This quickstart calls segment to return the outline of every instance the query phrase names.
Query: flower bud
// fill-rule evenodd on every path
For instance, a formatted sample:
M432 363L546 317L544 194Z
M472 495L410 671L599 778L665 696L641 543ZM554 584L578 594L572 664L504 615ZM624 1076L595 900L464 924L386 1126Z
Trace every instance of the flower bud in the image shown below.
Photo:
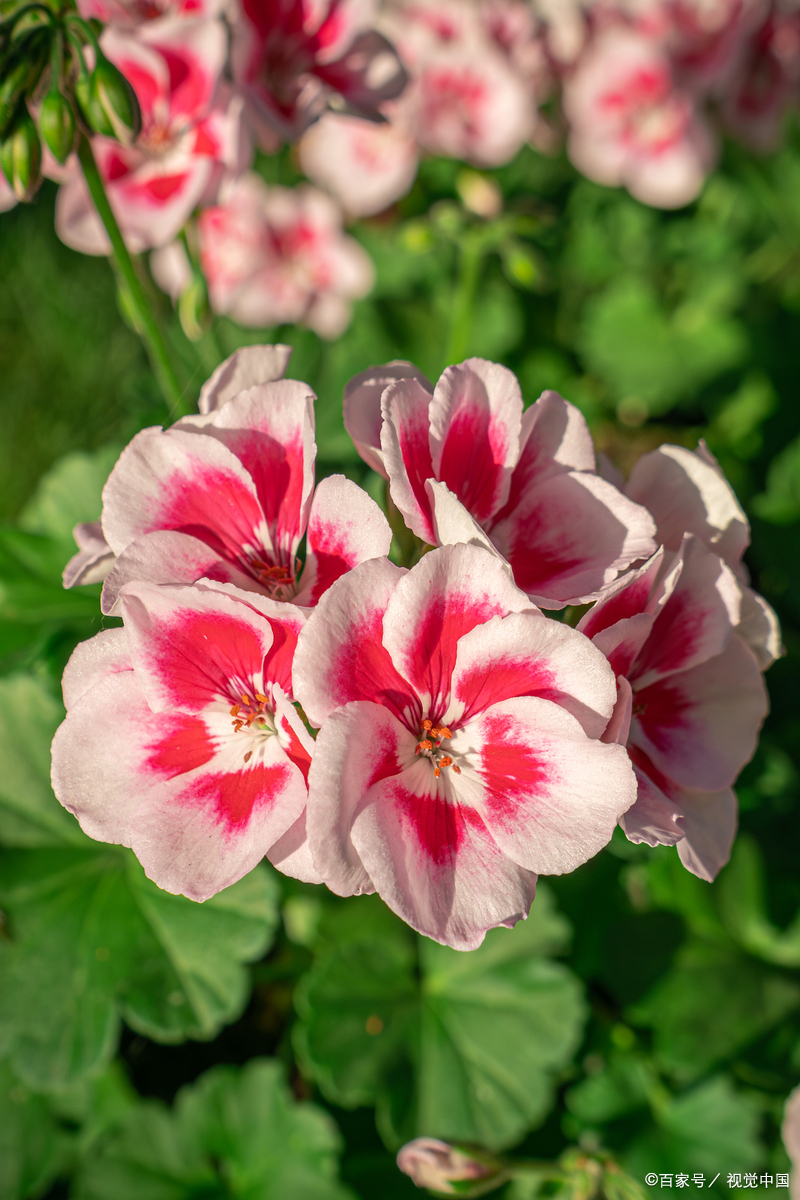
M31 199L41 183L41 142L34 122L23 103L19 110L10 132L0 146L0 165L17 199L23 201Z
M10 126L18 108L19 99L28 79L29 65L26 60L20 59L15 64L4 71L4 76L0 84L0 137L3 137Z
M196 271L187 287L181 293L178 303L178 314L184 333L190 341L198 341L210 327L211 319L207 289L203 275Z
M134 90L126 78L108 59L100 55L91 77L89 118L96 132L110 136L128 146L135 140L141 130L141 112Z
M456 1195L467 1198L481 1196L506 1182L510 1176L506 1167L499 1159L485 1151L471 1148L453 1146L437 1139L420 1137L402 1147L397 1156L397 1164L400 1170L409 1175L417 1187L424 1187L444 1195Z
M40 107L38 124L42 139L59 163L64 163L74 148L76 128L75 117L69 100L54 86L46 95Z

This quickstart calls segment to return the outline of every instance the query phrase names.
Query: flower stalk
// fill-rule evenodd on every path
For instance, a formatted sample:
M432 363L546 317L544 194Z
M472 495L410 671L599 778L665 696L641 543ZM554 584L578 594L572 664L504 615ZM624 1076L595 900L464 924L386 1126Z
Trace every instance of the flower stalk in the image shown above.
M111 242L113 259L127 293L126 298L135 319L137 330L145 344L150 360L169 409L179 415L185 412L182 389L168 352L167 347L111 207L97 166L89 139L82 135L78 149L79 158L91 197Z

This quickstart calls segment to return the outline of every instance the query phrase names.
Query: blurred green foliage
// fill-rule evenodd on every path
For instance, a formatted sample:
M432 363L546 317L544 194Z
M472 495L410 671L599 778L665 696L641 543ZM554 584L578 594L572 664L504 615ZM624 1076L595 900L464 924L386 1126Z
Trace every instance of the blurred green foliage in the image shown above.
M712 886L686 873L673 850L632 846L618 834L606 851L569 876L547 881L526 924L490 934L481 950L462 956L412 935L375 897L345 901L262 869L202 906L157 892L127 851L90 843L51 795L47 746L61 713L59 677L75 643L114 623L99 616L97 587L63 593L59 573L72 551L71 526L99 516L101 486L121 446L143 425L168 421L137 339L123 322L108 263L80 257L59 244L52 230L53 189L0 219L0 754L0 1197L6 1198L202 1200L234 1196L288 1200L396 1200L416 1194L390 1153L413 1133L470 1139L545 1161L572 1154L568 1186L543 1191L531 1176L507 1185L507 1200L546 1195L634 1197L636 1184L579 1156L607 1151L641 1184L646 1172L698 1172L726 1187L727 1172L789 1170L778 1133L785 1097L800 1078L800 667L800 428L796 360L800 336L800 136L795 129L781 153L760 162L732 149L694 206L666 214L579 178L564 160L525 152L491 176L504 195L503 213L489 223L465 210L462 166L442 159L424 162L414 191L393 211L353 229L376 261L378 281L343 337L331 345L300 328L245 331L222 319L192 348L165 300L157 300L190 401L218 361L242 343L282 339L295 346L290 372L316 388L320 473L342 470L378 495L380 483L361 463L341 424L344 381L374 362L409 357L434 379L448 362L470 353L502 360L519 374L526 402L553 386L582 408L601 450L623 471L655 444L708 439L754 523L748 562L755 585L780 612L788 654L768 674L772 708L757 754L738 782L742 831L731 861ZM260 163L266 178L292 184L298 175L289 152Z

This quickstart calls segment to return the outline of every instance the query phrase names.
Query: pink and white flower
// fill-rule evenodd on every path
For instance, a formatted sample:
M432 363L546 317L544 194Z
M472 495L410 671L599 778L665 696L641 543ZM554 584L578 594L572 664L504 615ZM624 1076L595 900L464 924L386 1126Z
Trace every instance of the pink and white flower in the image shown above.
M504 367L477 358L446 369L435 388L409 364L391 364L362 373L346 385L344 407L345 425L365 461L389 480L391 497L409 528L428 545L438 543L432 496L425 484L429 479L443 481L511 565L517 585L542 607L559 608L596 599L626 567L652 553L654 526L649 514L596 474L592 440L581 413L556 393L548 390L525 413L516 377Z
M197 222L200 257L212 308L246 326L261 328L284 323L304 323L326 338L335 338L346 328L351 316L351 302L368 293L375 277L372 262L361 246L342 231L342 214L332 199L308 185L294 188L269 187L255 174L247 174L229 188L222 202L201 212Z
M753 652L762 670L766 670L782 652L780 630L777 616L767 601L748 586L749 574L742 557L750 541L749 522L719 464L702 441L693 453L680 446L666 445L638 459L625 489L628 497L647 507L657 523L657 540L669 550L677 551L685 533L693 534L730 567L740 584L741 602L737 631Z
M736 828L736 798L731 785L754 752L758 731L768 708L762 676L754 655L735 631L740 619L741 590L731 569L698 538L687 534L676 552L659 551L648 563L625 578L583 618L578 627L605 653L618 679L619 695L614 715L603 738L626 744L637 776L638 798L620 822L631 842L676 845L686 869L710 881L727 861Z
M419 155L415 138L406 126L401 105L395 105L386 123L371 123L349 115L327 112L303 134L298 147L299 161L304 172L312 181L332 194L350 216L365 216L380 212L409 191L416 177ZM389 105L383 110L389 115Z
M252 386L214 409L211 390L208 414L183 418L167 431L155 426L140 432L123 452L103 491L102 535L110 553L118 556L103 589L102 608L116 614L124 585L144 580L155 584L192 583L203 578L233 584L242 589L303 606L313 606L335 579L362 561L388 553L392 532L376 503L354 483L339 474L326 478L314 489L314 456L313 392L293 379ZM300 564L296 553L305 534L305 564Z
M715 143L707 126L696 110L692 94L677 87L669 57L657 41L623 27L611 27L596 35L564 85L563 107L570 126L568 152L576 167L594 181L611 186L624 185L638 200L664 208L681 207L696 197L715 158Z
M176 236L198 204L212 201L225 174L243 171L250 153L242 122L242 103L220 79L226 56L226 35L222 23L211 20L165 19L140 27L135 33L108 28L101 37L101 47L134 87L143 114L142 132L134 145L126 148L111 138L94 137L93 148L112 208L129 247L135 252L166 244ZM111 253L109 240L90 198L78 163L73 161L65 185L59 189L56 211L56 231L67 244L87 254Z
M242 0L240 16L234 28L232 55L234 78L247 99L248 111L256 133L265 150L274 149L276 136L292 142L324 111L332 97L338 98L350 113L378 120L380 105L395 98L405 87L406 73L390 41L370 27L371 4L353 0Z
M537 873L569 872L608 843L616 820L634 800L635 784L624 748L599 742L615 701L614 677L603 655L580 633L544 617L513 583L497 558L469 544L434 549L408 572L382 559L355 567L326 593L299 637L294 669L295 694L312 724L320 726L309 780L308 837L314 863L324 882L340 896L377 890L389 906L418 931L458 949L475 948L490 928L523 920L533 899Z
M126 587L120 603L125 628L104 631L75 650L64 675L64 693L68 714L53 742L53 785L57 796L91 837L132 847L148 875L163 889L202 901L241 878L267 854L282 871L316 882L303 833L307 773L314 744L291 704L291 658L306 615L298 607L212 585L165 588L137 584Z
M510 160L531 135L534 127L535 101L528 68L519 70L509 47L508 52L492 34L492 25L477 5L451 3L407 3L388 7L383 24L397 45L412 80L401 101L404 118L421 148L434 154L464 159L479 166L498 166Z

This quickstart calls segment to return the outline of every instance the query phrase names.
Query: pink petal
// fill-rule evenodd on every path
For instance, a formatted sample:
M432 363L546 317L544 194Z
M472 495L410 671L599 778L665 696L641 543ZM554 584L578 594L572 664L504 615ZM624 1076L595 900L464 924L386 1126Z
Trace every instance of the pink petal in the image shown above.
M89 640L78 644L70 657L62 676L62 690L65 707L70 710L83 695L102 680L112 675L133 670L126 632L119 627L102 631Z
M577 627L592 639L603 630L608 629L619 621L643 613L653 613L657 606L657 595L656 586L660 579L664 555L664 548L660 549L642 566L622 576L605 591L603 595L583 617Z
M448 703L452 675L455 668L458 640L472 629L496 616L532 610L531 602L511 581L499 560L478 547L460 544L440 548L427 554L397 584L388 602L383 623L383 642L396 668L420 698L426 715L440 720Z
M676 671L686 670L720 653L739 619L741 592L732 572L695 537L689 536L684 539L678 555L681 570L676 575L673 589L654 618L651 631L632 669L631 677L639 688Z
M374 891L374 886L351 839L351 827L354 815L364 795L380 780L395 775L402 769L401 762L413 757L417 739L385 706L362 701L348 704L331 713L318 734L309 775L309 794L307 814L308 839L315 866L327 886L339 896Z
M188 432L153 428L140 432L122 454L104 489L103 529L108 542L119 555L135 538L158 529L173 529L205 540L233 563L241 559L244 547L260 547L267 534L253 480L233 453L215 438Z
M388 904L416 929L458 948L471 948L479 944L486 929L502 923L511 924L528 912L536 880L506 861L487 834L478 814L431 794L425 784L434 778L429 764L414 759L416 737L383 706L355 702L335 711L320 730L310 774L308 834L316 867L329 887L341 896L376 888Z
M615 675L619 677L629 677L633 664L652 631L654 616L649 613L639 613L637 615L619 620L612 626L597 633L592 640L594 645L605 655Z
M241 695L263 692L269 680L263 668L274 641L271 624L245 604L224 593L190 587L158 587L147 583L127 584L119 599L137 677L154 713L174 709L185 712L198 712L213 702L237 703Z
M306 815L305 810L287 832L274 843L267 856L269 860L281 873L307 883L319 884L324 882L315 867L312 859L306 831Z
M780 628L777 616L767 601L748 587L742 587L740 620L737 629L738 633L753 652L761 670L765 671L773 662L785 652L782 645Z
M678 843L678 854L683 864L691 873L709 882L713 881L721 868L728 862L737 827L737 801L734 792L730 788L715 792L702 792L697 790L683 789L677 793L683 810L682 823L685 833L684 839Z
M293 380L281 380L249 388L217 409L205 431L221 440L239 460L254 482L270 535L273 551L293 555L306 526L313 488L316 447L314 439L314 395L306 385Z
M730 486L715 461L707 451L693 453L680 446L663 445L657 450L642 456L635 465L626 488L626 494L649 509L656 521L658 538L668 549L677 549L684 533L693 533L738 573L741 557L749 542L749 524Z
M584 417L576 407L565 400L556 391L546 390L533 405L523 413L520 434L521 453L513 471L508 499L505 511L496 515L496 521L508 515L521 503L529 488L556 471L567 470L595 472L594 446Z
M456 803L430 788L433 777L428 764L418 761L401 774L376 783L365 795L353 823L352 840L380 896L401 918L421 933L458 950L470 950L480 945L488 929L503 925L509 927L526 918L535 893L536 876L505 857L492 838L478 813L470 806Z
M603 654L582 634L535 611L526 611L492 619L477 626L460 638L452 678L452 700L441 721L448 726L465 721L493 705L519 697L534 696L551 701L563 707L577 719L590 737L599 738L609 721L617 695L614 676Z
M488 528L493 540L512 566L517 585L545 608L558 608L597 599L622 570L653 553L653 523L647 511L629 501L610 484L590 473L563 471L531 485L515 510Z
M278 380L284 378L293 347L277 344L246 346L236 351L219 365L201 389L198 406L201 413L208 414L219 408L239 393L257 385Z
M644 750L661 773L683 787L716 791L728 787L754 752L759 728L769 707L760 671L752 653L734 633L721 654L688 670L668 677L640 690L634 689L634 706L630 742Z
M249 873L301 814L306 801L306 786L300 770L289 761L275 736L266 741L262 756L254 766L243 766L240 747L224 746L210 761L191 772L185 772L143 794L142 802L131 824L130 844L149 876L163 889L202 901Z
M296 599L298 604L313 606L336 580L363 561L388 555L392 537L392 531L383 513L373 499L353 482L340 475L334 475L321 481L314 494L307 532L307 555L301 583L302 589Z
M475 758L477 775L482 787L479 810L493 839L508 857L527 870L548 874L568 873L597 853L610 840L617 821L636 799L636 783L625 748L588 738L579 723L559 705L534 697L522 697L499 703L472 719L450 742L454 757L464 744ZM456 791L463 785L457 776Z
M509 578L513 578L510 566L495 547L488 535L445 483L434 479L427 479L425 486L433 517L433 523L437 544L442 546L464 543L480 547L496 557L504 566Z
M362 459L379 474L387 478L381 447L381 399L384 391L391 384L401 379L415 379L427 393L433 394L433 387L425 376L410 362L395 360L383 366L373 367L355 376L344 387L344 425Z
M79 547L79 552L70 559L62 574L63 586L68 589L75 586L100 582L104 580L114 565L114 553L108 545L103 534L100 521L76 525L73 531L74 538Z
M219 552L205 541L171 530L157 530L134 540L120 555L106 581L102 592L101 607L104 614L119 615L119 593L126 584L134 584L141 581L154 584L193 583L204 577L234 584L245 591L258 586L252 578L220 556Z
M617 697L612 714L600 740L605 743L615 743L621 745L627 745L632 714L632 690L628 681L622 676L617 676Z
M683 839L686 831L680 822L683 815L681 806L664 793L647 772L638 765L638 760L635 755L633 759L638 788L636 803L620 818L620 824L628 840L636 844L644 843L652 847L659 845L675 845ZM641 756L646 762L646 756Z
M419 715L419 704L407 681L399 675L382 643L383 619L390 597L405 572L385 559L375 559L361 564L341 577L321 598L300 636L294 663L294 693L312 724L320 726L333 710L353 700L367 700L387 704L398 716L407 711L416 719Z
M232 734L220 738L202 717L179 712L154 713L146 703L135 671L109 675L81 696L56 734L53 747L53 783L59 800L76 815L85 831L96 839L131 846L150 877L161 887L201 901L244 876L300 817L306 800L306 787L302 773L287 757L277 737L267 739L257 760L249 768L243 761L243 744Z
M446 483L480 524L485 524L507 500L512 471L519 457L522 397L518 381L510 371L498 364L475 358L458 365L447 368L436 385L430 408L430 444L434 476Z
M434 476L429 438L430 429L429 410L432 395L415 379L407 379L389 385L382 394L381 448L385 473L389 480L391 497L410 529L428 544L434 544L435 535L433 530L429 501L425 489L425 481Z

